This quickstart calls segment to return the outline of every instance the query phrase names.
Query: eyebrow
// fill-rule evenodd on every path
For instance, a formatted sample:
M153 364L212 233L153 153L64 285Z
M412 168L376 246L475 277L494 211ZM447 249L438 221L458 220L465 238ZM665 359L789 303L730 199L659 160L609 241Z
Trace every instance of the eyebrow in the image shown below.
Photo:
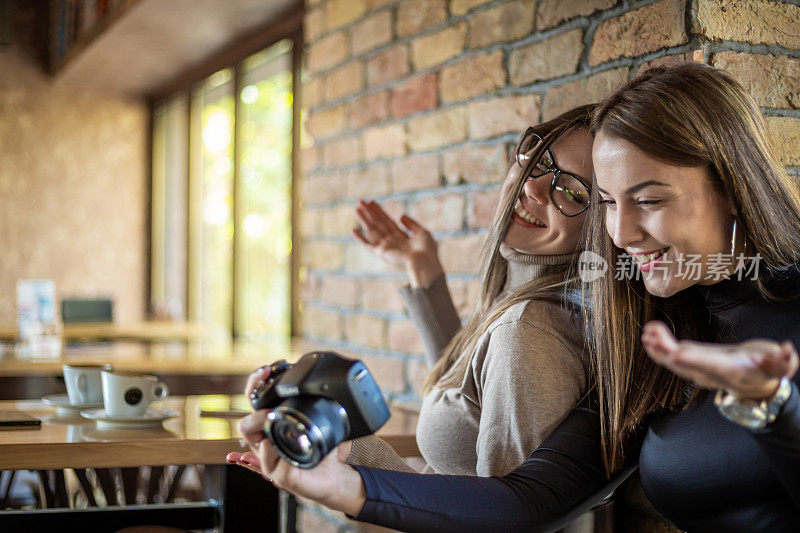
M669 184L655 180L647 180L649 181L642 182L627 189L625 192L626 195L630 195L635 193L646 187L651 186L671 187ZM602 193L611 196L608 192L597 186L597 190Z

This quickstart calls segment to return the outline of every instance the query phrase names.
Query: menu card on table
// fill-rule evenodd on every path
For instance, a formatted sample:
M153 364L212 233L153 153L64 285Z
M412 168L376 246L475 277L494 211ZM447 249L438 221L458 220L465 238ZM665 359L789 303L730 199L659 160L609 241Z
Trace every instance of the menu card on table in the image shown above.
M29 358L60 358L62 344L60 332L60 326L56 311L56 297L55 284L53 280L18 280L17 285L17 322L19 339L18 356Z

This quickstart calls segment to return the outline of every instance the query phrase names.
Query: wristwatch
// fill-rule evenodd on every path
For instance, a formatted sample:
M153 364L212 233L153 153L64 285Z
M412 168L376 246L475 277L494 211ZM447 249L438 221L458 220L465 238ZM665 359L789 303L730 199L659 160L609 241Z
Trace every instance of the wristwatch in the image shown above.
M791 394L791 381L786 377L782 377L777 392L770 398L760 401L740 399L734 395L722 390L717 391L714 402L720 413L726 418L738 424L751 429L761 429L775 420L781 409L788 400Z

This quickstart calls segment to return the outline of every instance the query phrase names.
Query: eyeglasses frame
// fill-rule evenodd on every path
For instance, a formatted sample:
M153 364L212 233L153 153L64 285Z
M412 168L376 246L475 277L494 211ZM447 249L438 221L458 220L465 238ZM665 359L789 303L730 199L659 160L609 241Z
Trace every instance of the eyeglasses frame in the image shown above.
M534 175L533 170L536 164L540 163L541 159L535 163L531 170L530 175L526 176L524 180L540 178L548 173L553 173L553 177L550 185L549 194L551 200L556 208L563 216L571 218L579 215L585 212L591 205L591 186L578 176L560 169L556 164L554 155L549 146L545 150L550 159L551 163L545 171L538 175ZM562 174L572 177L584 186L589 194L589 202L580 212L573 214L566 214L561 209L553 196L558 179ZM524 166L520 160L522 158L531 158L524 154L520 154L520 149L522 145L522 140L529 135L535 137L539 143L544 143L544 139L530 126L523 134L517 146L515 153L515 160L524 170Z

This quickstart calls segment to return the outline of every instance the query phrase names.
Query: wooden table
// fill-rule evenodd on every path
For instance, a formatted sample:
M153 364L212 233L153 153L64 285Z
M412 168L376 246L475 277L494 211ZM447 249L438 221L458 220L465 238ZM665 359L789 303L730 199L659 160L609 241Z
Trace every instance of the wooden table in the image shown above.
M228 345L200 343L169 345L149 345L118 343L95 346L80 345L66 350L59 359L24 359L8 356L0 358L0 400L25 399L38 399L45 395L66 392L61 378L63 364L112 364L118 370L136 371L156 374L167 383L171 393L177 395L191 395L199 391L230 394L241 392L247 375L256 368L268 362L283 358L293 362L303 354L321 347L295 338L283 343L267 344L239 343Z
M124 324L111 322L87 323L77 323L63 324L62 335L65 341L127 340L145 342L156 342L173 340L190 341L202 339L204 335L204 329L201 324L191 322L148 321ZM16 325L1 325L0 330L0 341L12 342L18 340L18 331Z
M163 423L163 427L156 429L137 429L99 430L92 421L81 418L59 417L55 409L36 401L0 401L0 410L16 410L28 412L43 421L41 429L0 431L0 470L31 470L133 467L198 464L222 466L223 487L217 497L220 501L223 530L251 530L255 524L265 531L263 521L266 506L270 501L277 506L277 494L272 487L242 468L226 465L225 457L228 452L242 450L237 424L238 416L229 418L201 416L200 410L247 409L244 396L202 395L184 397L172 396L152 406L177 412L178 416ZM394 408L389 422L377 433L402 456L419 456L414 436L417 414L404 408ZM55 515L44 515L47 524L58 524L61 530L72 522L84 524L92 513L100 513L96 520L108 527L108 509L92 510L64 510ZM164 524L176 523L187 529L187 511L196 510L178 506L144 506L143 512L164 512L163 517L173 517ZM30 524L34 511L13 512L1 511L0 524ZM258 504L225 511L227 502L245 503L256 497ZM243 513L256 513L250 522ZM126 507L128 513L139 510Z

